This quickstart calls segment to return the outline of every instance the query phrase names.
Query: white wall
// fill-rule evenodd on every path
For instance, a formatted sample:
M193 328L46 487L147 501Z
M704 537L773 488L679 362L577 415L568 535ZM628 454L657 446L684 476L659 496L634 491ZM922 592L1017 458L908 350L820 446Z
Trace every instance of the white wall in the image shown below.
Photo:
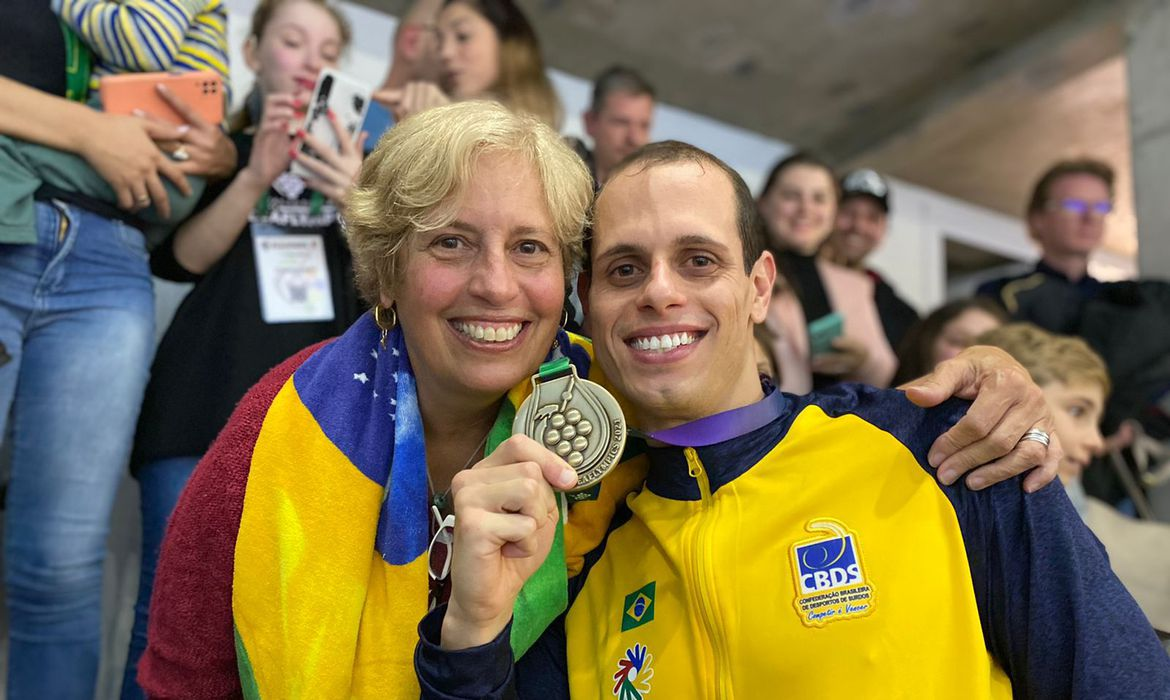
M927 312L946 299L944 251L945 236L1025 262L1037 257L1020 220L913 185L895 180L891 182L893 210L888 240L875 256L872 264L884 273L909 302ZM771 166L793 148L789 144L666 104L658 105L652 137L656 140L679 139L707 149L737 169L754 191L758 189ZM354 27L354 43L342 69L373 86L381 83L387 67L396 18L345 2L341 4ZM550 75L565 107L564 134L585 138L580 116L589 100L591 86L588 81L554 69ZM231 44L236 48L232 64L234 93L240 100L253 80L238 51L245 39L255 0L229 0ZM1104 257L1094 262L1093 273L1109 279L1133 275L1133 263L1122 259Z

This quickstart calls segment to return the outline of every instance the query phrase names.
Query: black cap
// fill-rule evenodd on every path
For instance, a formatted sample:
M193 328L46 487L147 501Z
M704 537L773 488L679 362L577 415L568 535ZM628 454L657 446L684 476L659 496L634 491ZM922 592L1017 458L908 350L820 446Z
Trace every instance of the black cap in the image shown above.
M841 182L842 201L853 196L864 195L874 198L885 212L889 213L889 185L885 178L876 171L869 169L860 169L848 173Z

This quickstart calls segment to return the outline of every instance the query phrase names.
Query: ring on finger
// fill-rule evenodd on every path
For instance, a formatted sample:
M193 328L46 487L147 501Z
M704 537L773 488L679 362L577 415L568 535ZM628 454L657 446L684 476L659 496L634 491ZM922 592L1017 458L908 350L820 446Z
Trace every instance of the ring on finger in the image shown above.
M137 197L135 202L141 206L147 206L151 203L151 199L149 195L143 195Z
M1049 433L1038 428L1033 428L1029 430L1021 437L1019 442L1030 441L1038 442L1045 447L1049 446L1051 441Z
M181 145L171 152L170 156L174 161L183 162L189 160L190 155L186 150L184 145Z

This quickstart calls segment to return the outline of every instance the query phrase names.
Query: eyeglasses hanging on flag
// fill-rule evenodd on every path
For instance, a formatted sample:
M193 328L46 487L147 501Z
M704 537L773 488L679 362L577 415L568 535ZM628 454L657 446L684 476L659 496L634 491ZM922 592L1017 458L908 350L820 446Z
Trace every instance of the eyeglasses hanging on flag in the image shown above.
M428 549L428 570L430 578L437 582L444 582L449 577L452 554L455 518L454 514L442 515L438 507L431 505L431 512L436 528Z

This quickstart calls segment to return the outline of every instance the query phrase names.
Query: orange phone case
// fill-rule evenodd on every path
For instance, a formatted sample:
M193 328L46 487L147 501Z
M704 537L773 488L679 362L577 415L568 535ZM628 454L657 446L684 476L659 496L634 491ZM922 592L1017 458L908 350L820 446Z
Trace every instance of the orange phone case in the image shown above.
M224 88L221 76L211 71L200 71L175 74L161 73L136 73L106 76L101 79L100 95L104 110L108 113L130 115L136 110L140 110L156 118L174 125L184 125L185 121L161 96L155 87L162 83L177 97L188 105L204 120L213 124L219 124L224 118Z

